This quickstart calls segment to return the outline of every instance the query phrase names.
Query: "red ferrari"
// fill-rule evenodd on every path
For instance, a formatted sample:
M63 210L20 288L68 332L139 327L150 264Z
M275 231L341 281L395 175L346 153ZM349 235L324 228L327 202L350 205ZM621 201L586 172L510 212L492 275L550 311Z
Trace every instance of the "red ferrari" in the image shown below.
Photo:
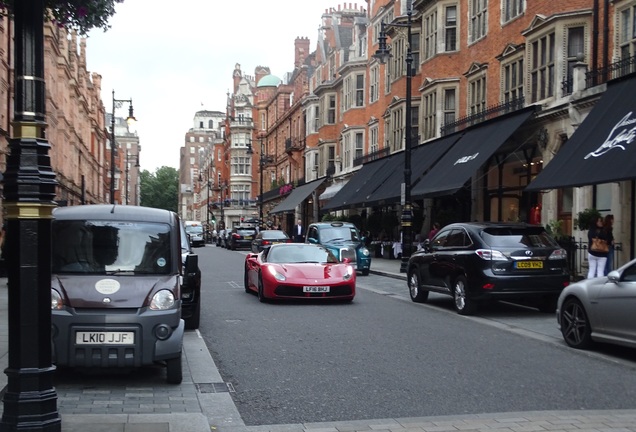
M257 254L251 253L246 256L244 282L246 292L256 292L260 301L265 302L271 299L336 299L348 301L352 301L355 295L356 275L355 269L349 264L348 260L341 262L327 249L322 246L314 244L291 243L273 245Z

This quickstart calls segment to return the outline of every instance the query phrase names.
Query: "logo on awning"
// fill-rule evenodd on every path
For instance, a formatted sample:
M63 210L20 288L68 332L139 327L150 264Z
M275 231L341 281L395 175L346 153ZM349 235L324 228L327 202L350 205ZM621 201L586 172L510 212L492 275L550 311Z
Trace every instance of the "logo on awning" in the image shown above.
M619 148L626 151L626 145L631 144L636 136L636 118L632 118L632 112L630 112L624 117L613 127L605 141L601 146L594 151L587 154L583 159L587 159L590 157L599 157L615 148Z
M477 152L477 153L459 158L454 164L454 165L466 163L471 161L475 159L479 154L479 152Z

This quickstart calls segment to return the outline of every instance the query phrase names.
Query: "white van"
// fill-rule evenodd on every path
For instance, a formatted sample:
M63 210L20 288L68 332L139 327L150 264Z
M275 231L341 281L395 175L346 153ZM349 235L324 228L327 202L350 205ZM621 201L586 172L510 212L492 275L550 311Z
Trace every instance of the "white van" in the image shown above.
M184 221L184 227L188 236L191 247L204 246L205 242L205 235L202 223L197 221Z

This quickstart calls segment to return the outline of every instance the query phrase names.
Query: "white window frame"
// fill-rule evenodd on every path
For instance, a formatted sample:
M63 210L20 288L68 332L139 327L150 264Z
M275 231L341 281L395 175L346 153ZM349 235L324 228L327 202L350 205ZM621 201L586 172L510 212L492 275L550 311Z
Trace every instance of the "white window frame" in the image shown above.
M549 32L539 35L531 40L528 45L529 49L528 55L529 57L528 66L530 80L528 93L530 97L530 103L534 103L554 96L556 87L556 68L555 64L556 46L556 33L553 27ZM545 56L545 60L540 59L543 54Z
M468 41L470 45L482 39L487 35L488 29L488 0L469 0L469 24Z
M444 11L442 19L444 20L443 23L444 32L443 51L446 52L455 52L459 50L459 38L458 34L459 24L459 6L456 4L446 4L448 5L443 5ZM448 11L451 7L455 9L455 16L454 23L448 21ZM454 48L449 50L449 42L450 32L454 33Z
M467 107L469 116L475 115L485 111L487 106L487 77L485 71L482 71L470 77L468 81L468 100Z
M435 7L431 12L424 16L422 20L422 24L423 30L422 29L423 45L422 47L423 51L423 59L426 60L433 58L437 54L438 44L438 11Z
M523 55L515 55L515 56L504 60L501 65L501 88L502 92L501 97L502 102L510 102L522 98L524 95L524 82L525 64Z
M375 64L370 67L369 98L369 103L376 102L379 98L379 65Z
M636 5L631 1L624 6L616 5L616 41L616 57L620 59L626 59L636 55Z
M377 124L375 125L370 127L369 130L369 136L370 134L369 143L369 152L370 154L374 154L378 152L379 150L379 128Z
M524 14L526 7L526 0L501 0L501 21L502 25L510 22L514 20L518 17Z
M428 92L423 95L423 102L422 104L424 109L423 114L423 127L424 131L423 136L423 140L425 141L434 137L437 126L437 89L433 89L432 91Z

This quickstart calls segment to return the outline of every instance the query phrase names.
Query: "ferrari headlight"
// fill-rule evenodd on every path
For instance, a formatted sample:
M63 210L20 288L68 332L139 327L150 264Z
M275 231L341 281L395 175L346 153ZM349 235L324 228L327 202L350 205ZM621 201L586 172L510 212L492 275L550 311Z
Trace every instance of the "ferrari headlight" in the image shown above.
M286 277L282 274L278 272L275 268L270 266L269 268L268 266L268 270L272 276L274 276L275 279L279 281L285 281L286 279Z
M343 280L345 280L346 281L351 279L355 272L352 266L348 265L346 269L346 273L343 276Z
M361 247L360 249L360 253L364 256L366 257L370 255L370 254L369 250L365 247Z
M171 290L164 289L157 292L153 297L150 304L150 310L165 310L169 309L173 307L175 303L175 299Z
M51 310L61 310L63 307L63 301L62 297L59 292L55 289L51 288Z

